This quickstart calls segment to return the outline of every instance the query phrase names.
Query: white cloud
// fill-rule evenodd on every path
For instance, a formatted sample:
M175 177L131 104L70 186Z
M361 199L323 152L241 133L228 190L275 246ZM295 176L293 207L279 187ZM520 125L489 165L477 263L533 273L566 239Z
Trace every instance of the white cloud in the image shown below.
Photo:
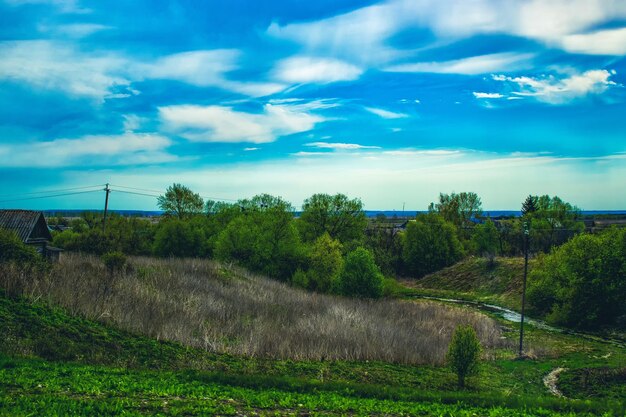
M80 0L4 0L4 2L12 6L19 6L27 4L44 4L53 6L57 8L60 12L65 13L71 13L80 14L89 13L90 10L79 6Z
M399 65L399 61L419 57L420 48L445 45L460 39L482 34L512 35L537 41L551 48L555 47L578 53L624 55L623 28L587 33L605 23L615 20L626 19L626 2L622 0L453 0L391 0L316 21L283 25L273 23L268 29L269 34L278 38L290 40L300 45L304 54L341 59L361 67L388 68L398 71L476 74L508 70L506 56L492 56L493 62L486 62L484 57L445 62L419 62ZM395 35L415 28L431 30L437 38L428 45L417 42L418 48L399 49L390 42Z
M405 118L409 116L407 114L394 112L383 109L371 107L365 107L364 109L369 112L378 116L385 119L394 119Z
M626 55L626 28L620 28L618 29L611 29L598 31L589 33L569 35L564 37L561 41L564 49L570 52L587 54L602 55Z
M319 148L323 149L344 150L372 149L380 149L380 146L371 146L349 143L341 143L319 142L306 143L305 146Z
M277 137L312 130L316 124L326 121L324 117L310 113L306 104L284 105L265 104L262 113L249 113L237 111L230 107L216 106L179 105L160 107L159 112L160 118L164 125L165 129L192 141L205 142L237 142L264 143L273 142Z
M46 167L100 165L125 165L158 163L176 160L176 156L169 154L163 151L171 145L171 141L162 135L125 133L121 135L93 135L85 136L75 139L56 139L51 141L0 145L0 155L12 156L5 159L2 165L12 167Z
M497 99L504 98L505 96L499 93L492 93L476 92L471 93L478 99Z
M473 75L506 70L513 71L528 68L533 55L529 54L503 53L499 53L472 57L448 61L407 63L395 65L384 68L384 71L416 73L421 72L432 73Z
M251 96L264 96L273 94L288 88L285 84L265 82L241 82L228 79L225 74L239 68L238 62L241 55L240 50L230 49L217 49L215 50L200 50L183 52L161 57L153 62L145 64L137 64L135 70L138 77L146 78L175 80L201 87L213 86Z
M274 71L274 76L281 81L289 83L330 83L334 82L355 80L362 74L363 70L356 66L337 59L323 58L307 56L296 56L279 61Z
M50 41L6 41L0 43L0 55L2 59L0 63L0 79L24 82L41 89L60 90L74 96L95 98L101 100L111 94L117 88L126 89L130 83L129 79L120 73L127 61L115 56L91 54L79 51L69 44Z
M526 76L512 77L501 75L494 75L492 78L496 81L506 82L519 89L511 93L515 95L525 97L532 97L539 101L551 104L563 104L592 95L598 95L603 93L616 84L608 79L614 74L606 70L590 70L580 74L575 74L561 78L552 75L539 78Z
M261 148L255 147L248 147L244 148L244 152L245 150L246 152L259 150Z
M113 29L111 28L113 27L99 24L85 23L76 23L72 24L68 24L52 26L40 25L38 28L40 32L68 37L71 38L82 38L101 31Z

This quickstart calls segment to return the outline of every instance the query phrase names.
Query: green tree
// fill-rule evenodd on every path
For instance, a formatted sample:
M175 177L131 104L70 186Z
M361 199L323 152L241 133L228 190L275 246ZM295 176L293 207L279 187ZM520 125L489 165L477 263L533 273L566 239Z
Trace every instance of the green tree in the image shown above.
M530 273L527 297L530 309L536 314L545 316L550 323L584 329L597 329L601 327L619 327L626 330L626 229L612 228L598 235L580 234L541 258L538 264Z
M307 242L312 242L327 232L331 238L338 240L344 245L350 242L362 240L367 222L360 199L350 199L344 194L315 194L304 201L300 218L298 224L302 239Z
M366 248L360 247L348 254L339 277L338 284L338 292L343 295L367 298L377 298L382 296L384 278L374 261L372 254Z
M322 292L326 292L330 291L340 272L343 266L342 247L340 242L331 238L328 233L323 233L313 244L310 249L308 258L309 262L309 269L307 273L309 288L315 290Z
M443 219L439 214L431 213L418 215L415 220L408 223L407 228L403 235L403 258L404 272L415 277L420 277L453 264L463 257L463 248L458 238L455 226L451 223Z
M462 192L457 194L453 192L452 194L448 194L440 193L438 203L431 203L429 207L429 211L434 211L441 215L445 220L452 223L458 228L464 228L472 226L471 219L481 215L482 213L482 203L480 198L476 193L470 192Z
M292 205L279 198L263 194L248 200L242 200L238 203L241 209L240 214L233 218L219 234L215 246L215 252L217 257L224 260L232 260L249 269L283 280L289 280L293 274L303 263L304 252L294 222Z
M493 222L489 219L485 223L475 226L473 233L472 240L476 253L485 257L488 261L490 266L493 266L495 257L499 247L499 234Z
M199 257L202 253L206 239L201 230L197 228L192 227L189 222L177 219L168 219L161 222L157 229L153 249L155 255L163 257Z
M523 203L522 206L521 213L523 217L531 214L537 211L538 201L538 197L530 195L529 195Z
M458 386L462 388L465 386L465 381L466 377L476 374L478 371L479 360L481 349L480 343L474 329L469 326L458 326L453 335L449 347L446 359L451 370L457 374L458 382Z
M574 236L584 231L584 223L578 220L580 213L580 209L561 199L557 196L551 197L547 195L537 197L535 196L528 196L535 201L536 210L532 211L528 211L523 220L530 223L530 240L532 249L548 252L554 247L562 244Z
M157 203L160 209L163 210L165 216L174 217L181 219L185 219L202 212L204 207L204 203L200 195L191 191L190 189L180 184L173 183L173 185L167 188L165 195L159 196L157 199Z

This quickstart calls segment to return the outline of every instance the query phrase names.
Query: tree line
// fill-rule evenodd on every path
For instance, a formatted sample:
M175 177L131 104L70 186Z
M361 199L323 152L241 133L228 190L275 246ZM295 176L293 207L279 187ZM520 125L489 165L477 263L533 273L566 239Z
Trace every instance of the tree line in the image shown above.
M389 227L393 220L381 217L368 221L361 200L341 194L315 194L304 201L300 215L295 216L295 207L280 197L264 194L230 203L209 200L205 202L198 194L181 184L174 184L156 201L163 212L163 219L155 224L141 218L111 215L104 230L101 216L88 212L72 223L72 229L54 234L54 244L65 249L103 254L114 250L130 255L153 255L161 257L202 257L237 263L253 271L315 291L378 297L385 291L385 277L405 276L418 278L452 264L470 254L483 255L492 259L497 255L515 255L523 251L523 225L519 218L502 220L497 225L490 220L483 221L481 200L474 192L440 194L438 201L430 204L428 212L417 216L399 227ZM583 231L582 223L577 221L577 209L556 197L533 197L527 215L533 218L532 240L539 250L548 250L568 239L571 235L559 233L562 229Z

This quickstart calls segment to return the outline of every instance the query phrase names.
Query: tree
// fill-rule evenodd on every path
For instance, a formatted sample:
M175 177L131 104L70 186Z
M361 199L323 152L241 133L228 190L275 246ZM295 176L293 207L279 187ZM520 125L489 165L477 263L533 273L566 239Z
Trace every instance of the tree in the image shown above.
M499 234L493 222L489 219L483 224L478 225L474 228L474 232L472 238L476 253L485 257L488 261L490 266L493 266L495 256L499 246Z
M457 374L458 382L458 386L462 388L465 386L465 381L466 377L477 373L481 348L478 338L474 329L469 326L458 326L453 335L449 347L446 359L449 367Z
M308 283L309 288L315 290L322 292L326 292L330 291L340 272L343 265L342 250L342 246L340 242L331 238L328 233L324 233L313 244L310 249L308 258L309 262L309 269L307 273Z
M481 200L476 193L470 192L462 192L458 194L454 193L447 195L440 192L438 204L431 203L429 207L429 211L435 211L441 215L445 220L452 223L458 228L464 228L472 225L471 219L481 215L482 213L482 205Z
M458 238L455 226L451 223L443 219L439 214L431 213L418 215L415 220L409 222L403 236L403 261L405 273L419 277L453 264L463 257L463 248Z
M204 203L200 195L191 191L190 189L180 184L174 183L172 186L168 187L164 196L159 196L157 199L157 203L160 209L163 210L165 216L176 217L180 219L188 218L196 214L201 213L204 207Z
M331 195L327 194L315 194L304 201L300 218L298 224L303 241L312 242L327 232L331 238L338 240L343 244L355 241L360 241L363 237L367 221L360 199L350 199L344 194Z
M240 214L233 218L219 234L215 246L215 252L217 257L224 260L234 260L246 268L283 280L289 280L303 262L303 251L297 230L294 223L292 206L280 198L262 194L251 199L240 201Z
M189 222L177 219L169 219L161 222L156 232L153 250L157 256L166 257L196 257L201 255L203 251L203 245L206 240L205 237L200 229L192 227Z
M578 220L580 209L561 199L557 196L551 197L547 195L541 196L528 196L533 200L536 208L534 211L529 211L524 215L524 220L530 223L530 241L535 250L540 250L544 252L548 252L555 246L561 245L572 237L584 230L584 223Z
M363 247L359 247L348 254L339 277L338 284L338 292L343 295L367 298L377 298L382 296L384 278L374 261L373 257L369 251Z
M550 323L584 329L597 329L601 327L620 327L626 330L626 229L612 228L598 235L580 234L541 258L537 266L532 270L529 278L528 301L530 309L536 314L544 316Z
M533 213L537 211L538 199L538 197L530 195L529 195L523 203L522 206L521 213L523 217L524 217Z

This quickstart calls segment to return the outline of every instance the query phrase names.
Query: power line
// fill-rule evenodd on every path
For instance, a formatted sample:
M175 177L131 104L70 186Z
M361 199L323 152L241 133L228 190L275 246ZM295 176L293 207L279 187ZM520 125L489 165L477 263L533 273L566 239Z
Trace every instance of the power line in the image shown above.
M90 188L102 187L105 184L100 184L98 185L87 186L81 187L76 187L63 189L49 190L32 192L22 193L16 193L6 194L0 195L0 198L5 197L13 196L30 195L41 194L56 193L69 191L80 190L84 190ZM94 191L100 191L98 190L91 190Z
M83 194L95 192L99 192L102 190L97 190L83 191L68 193L57 194L51 195L41 196L29 197L12 199L4 200L0 200L0 203L29 200L40 199L51 198L72 195Z
M110 184L111 187L114 187L127 189L140 191L153 192L160 193L158 194L163 194L163 191L159 190L148 189L132 187ZM122 190L117 190L120 191Z
M122 193L129 194L145 196L153 197L155 198L160 196L158 195L144 193L140 193L131 191L119 190L111 190L118 193Z

